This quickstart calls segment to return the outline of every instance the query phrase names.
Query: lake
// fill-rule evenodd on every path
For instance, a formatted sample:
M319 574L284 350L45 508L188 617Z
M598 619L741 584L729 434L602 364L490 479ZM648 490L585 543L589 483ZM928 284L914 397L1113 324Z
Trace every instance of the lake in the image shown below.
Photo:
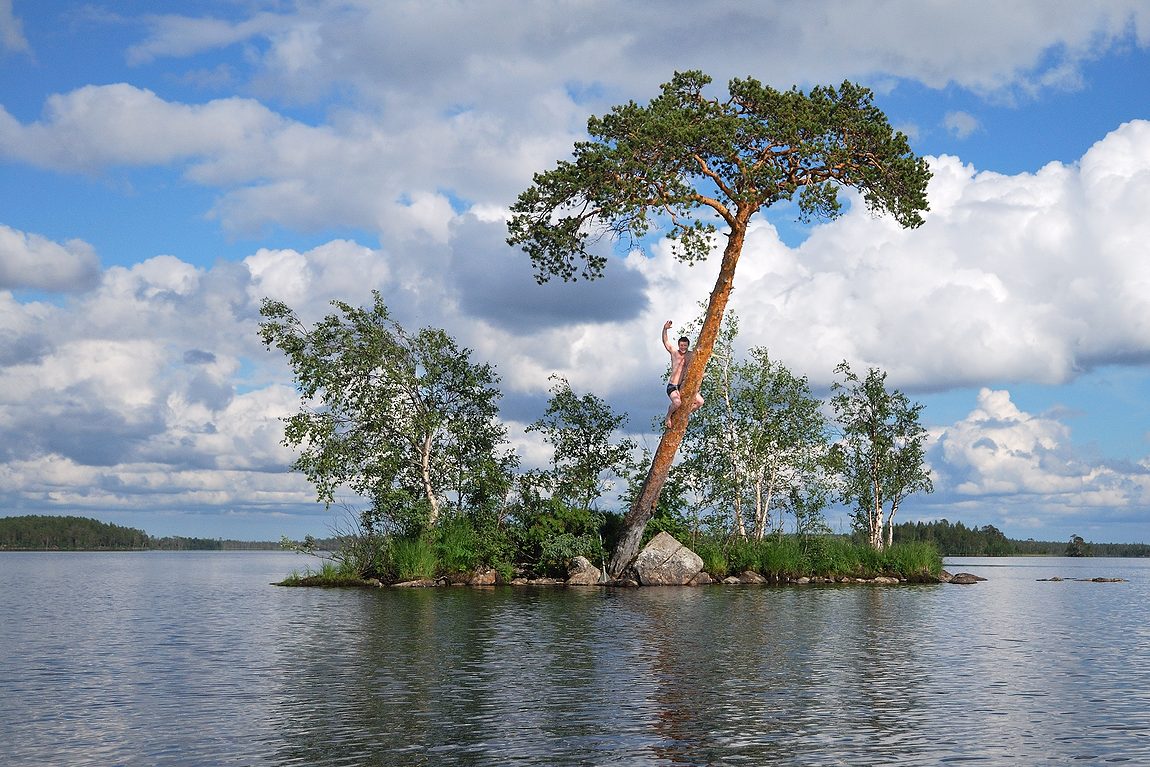
M946 567L989 578L976 585L837 586L654 588L619 590L533 587L343 590L274 587L269 584L314 562L300 555L277 552L150 552L142 553L0 553L0 765L51 765L860 765L1150 764L1150 561L1121 559L958 559ZM1122 577L1125 583L1042 582L1052 578Z

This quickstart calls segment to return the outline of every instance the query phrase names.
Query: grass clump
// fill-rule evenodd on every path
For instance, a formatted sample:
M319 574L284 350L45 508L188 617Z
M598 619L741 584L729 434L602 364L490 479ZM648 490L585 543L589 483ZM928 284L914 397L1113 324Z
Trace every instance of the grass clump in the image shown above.
M303 573L295 571L277 585L288 586L339 587L376 585L375 583L363 577L352 568L348 567L345 562L332 560L324 560L317 571L306 567Z

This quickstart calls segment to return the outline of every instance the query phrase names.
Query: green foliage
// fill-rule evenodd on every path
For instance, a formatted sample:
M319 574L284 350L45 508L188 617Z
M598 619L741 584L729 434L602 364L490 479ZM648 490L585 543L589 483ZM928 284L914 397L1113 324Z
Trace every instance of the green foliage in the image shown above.
M498 377L491 365L471 363L471 351L460 347L441 329L425 328L412 335L392 318L378 291L369 310L333 300L332 304L339 310L307 329L286 304L266 298L261 305L260 337L268 348L279 348L289 359L301 397L301 410L286 420L285 444L301 451L293 467L304 473L316 488L318 500L330 505L341 487L372 500L372 506L364 515L364 524L412 533L437 522L442 508L450 506L465 512L505 496L517 458L505 444L506 427L498 420Z
M769 533L782 534L786 517L792 518L795 533L814 533L824 530L822 513L832 482L828 461L829 451L828 425L822 411L822 402L813 396L806 378L795 376L782 364L771 359L765 347L752 348L743 359L735 357L734 343L738 330L738 317L727 314L715 345L715 354L704 378L702 392L709 405L694 415L684 437L684 457L676 472L697 494L701 506L714 516L728 517L730 534L762 539Z
M606 516L590 509L570 506L554 496L548 497L540 492L539 482L544 479L541 474L529 474L522 477L519 500L511 510L511 534L518 553L517 561L539 575L558 576L565 575L568 562L573 556L582 555L596 563L602 563L604 556L603 535L608 524Z
M1009 540L1003 533L992 525L986 525L980 528L966 527L962 522L952 523L944 519L939 521L927 522L903 523L895 526L893 538L895 543L925 542L931 544L945 556L1010 556L1024 553L1018 542Z
M713 576L722 577L723 573L737 574L749 570L775 581L783 581L801 576L871 578L881 575L891 575L913 580L923 580L938 576L942 567L942 558L931 544L897 544L882 551L866 544L856 544L841 536L826 535L810 536L786 535L769 537L762 540L731 540L725 550L725 570L715 550L716 542L696 544L696 551L702 558L704 549L715 563L704 568Z
M893 543L893 519L902 501L915 492L933 492L933 485L925 460L924 450L927 434L920 422L921 404L914 404L900 391L888 392L885 385L886 373L871 367L865 380L859 378L845 361L836 367L836 372L844 376L844 381L834 381L831 403L842 434L832 452L832 462L842 478L841 501L855 505L854 527L864 534L872 547L880 549Z
M694 540L697 536L689 521L681 514L664 506L660 505L648 523L644 532L643 541L644 545L661 532L666 532L680 542L688 542Z
M545 415L527 427L527 431L541 433L545 442L552 447L552 470L547 478L550 491L565 504L589 510L611 485L603 480L605 474L624 478L631 464L631 455L635 448L634 442L628 439L618 439L616 435L627 423L627 415L616 415L607 403L593 394L576 395L566 380L552 375L551 397Z
M796 200L801 219L833 218L842 212L836 192L841 185L858 188L868 208L888 211L903 227L921 225L930 173L926 161L913 155L903 134L893 131L868 89L845 81L839 88L817 87L809 92L778 91L751 78L730 80L727 98L711 98L703 94L712 79L699 71L678 73L646 107L631 101L587 122L590 140L575 144L573 160L560 162L553 170L538 174L512 207L508 242L528 252L540 283L556 276L566 281L601 277L607 258L591 247L604 233L629 243L644 237L653 226L665 225L681 259L689 263L705 259L713 246L716 216L732 229L742 229L753 213L781 201Z
M1065 551L1065 556L1070 557L1087 557L1091 555L1090 549L1090 545L1086 543L1084 539L1077 535L1073 535L1068 544Z
M842 575L853 575L859 571L860 565L858 561L858 547L847 539L839 536L822 535L803 538L804 553L811 575L826 577Z
M0 549L33 550L136 550L149 548L152 540L144 531L74 516L53 516L27 515L12 517L0 517Z
M933 545L923 542L894 544L884 550L882 566L885 571L896 573L910 580L924 580L938 577L942 569L942 557Z
M480 548L477 534L470 521L462 516L445 521L436 529L436 552L439 570L446 573L465 573L473 571L480 563Z
M703 570L710 575L720 579L726 576L730 570L726 554L723 547L717 540L709 539L697 539L691 547L703 562Z
M329 560L322 562L319 569L314 571L309 566L302 574L295 571L277 585L286 586L309 586L332 587L361 586L367 585L368 581L358 573L347 567L345 563Z
M780 579L798 577L807 573L807 563L800 540L793 536L773 536L770 538L757 542L758 554L758 571Z

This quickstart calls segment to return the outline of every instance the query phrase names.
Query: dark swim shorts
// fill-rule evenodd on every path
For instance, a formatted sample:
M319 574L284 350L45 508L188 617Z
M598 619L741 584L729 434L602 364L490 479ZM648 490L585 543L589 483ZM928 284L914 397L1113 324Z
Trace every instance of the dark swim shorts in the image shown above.
M675 391L680 389L680 386L675 384L668 384L666 388L666 394L669 396Z

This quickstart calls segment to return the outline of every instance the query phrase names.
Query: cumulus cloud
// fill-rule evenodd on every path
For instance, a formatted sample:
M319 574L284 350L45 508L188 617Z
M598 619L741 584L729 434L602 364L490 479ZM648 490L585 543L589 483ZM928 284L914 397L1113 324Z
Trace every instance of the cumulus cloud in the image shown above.
M1010 176L978 171L952 157L932 158L931 208L926 226L904 232L887 219L873 217L856 205L844 218L819 228L798 248L781 248L772 230L759 230L749 238L731 303L744 318L743 331L815 380L825 380L836 359L882 366L899 385L924 389L997 380L1063 383L1098 365L1144 361L1150 351L1150 266L1134 255L1150 231L1141 210L1150 200L1150 122L1136 121L1121 127L1092 147L1077 165L1051 163L1036 173Z
M299 477L288 475L291 454L282 444L282 419L298 405L293 391L282 383L282 364L268 373L269 361L258 341L250 271L228 263L206 271L169 256L106 270L95 289L56 305L17 302L0 293L0 331L13 346L30 350L24 355L8 354L0 366L0 443L4 457L0 486L7 508L34 508L61 503L85 508L108 504L123 508L143 508L152 503L187 509L201 503L240 507L280 503L311 511L312 494Z
M9 290L30 289L54 292L76 292L90 289L99 277L99 260L92 246L78 238L60 244L39 235L21 232L0 223L0 288Z
M1023 530L1051 524L1086 530L1106 518L1122 519L1132 508L1144 507L1150 497L1150 461L1123 463L1101 460L1082 453L1073 442L1070 428L1054 415L1025 413L1014 404L1008 391L982 388L976 406L963 420L935 431L928 454L940 498L934 500L931 506L978 509L984 518L993 518L1000 528Z
M256 84L282 98L314 98L351 83L363 98L393 107L436 108L491 103L504 113L522 103L521 91L540 92L558 71L581 99L617 89L652 88L651 71L664 78L674 69L698 67L724 78L766 72L782 87L883 73L941 88L951 83L983 93L1006 91L1027 94L1049 88L1077 88L1082 63L1133 37L1143 44L1150 38L1150 12L1139 0L1125 0L1099 5L1032 0L1010 3L923 4L912 9L863 3L834 3L814 7L797 0L750 5L732 0L708 4L706 25L697 25L694 5L678 0L653 16L641 7L605 1L526 6L507 0L479 5L432 3L419 6L325 0L277 16L263 12L235 20L168 15L152 17L148 36L129 52L132 60L189 56L225 45L260 42ZM754 35L730 35L730 29L754 29Z
M78 239L59 243L0 224L0 289L60 293L55 303L0 297L0 496L12 508L63 503L80 508L304 508L312 494L287 468L280 419L296 407L284 362L257 342L259 300L283 299L308 323L330 312L333 297L363 305L377 288L404 325L444 327L502 374L506 412L526 456L544 455L521 428L539 415L550 375L557 374L631 412L637 432L666 406L659 377L667 362L658 334L666 318L688 327L713 285L717 259L688 269L663 242L612 259L603 282L537 286L526 256L504 245L506 208L535 172L568 155L590 114L650 93L676 69L699 67L717 77L764 75L778 88L859 78L889 90L905 77L932 88L956 86L1004 100L1079 86L1082 64L1118 45L1150 43L1150 8L1138 0L1094 6L1043 1L887 8L883 5L719 2L708 6L708 25L698 26L694 7L676 0L659 13L606 0L560 4L384 4L362 0L323 0L273 12L230 8L230 18L150 15L145 37L126 54L142 73L163 59L212 66L211 52L244 46L214 77L176 72L168 82L239 83L241 95L182 102L164 83L88 85L48 97L38 119L0 107L0 158L38 168L97 176L122 168L174 169L212 197L203 212L230 236L276 229L325 232L315 247L256 247L240 260L204 266L167 254L101 270L93 247ZM1150 361L1150 268L1140 254L1150 234L1150 123L1134 120L1102 139L1075 163L1052 163L1033 173L1002 176L950 156L934 157L928 225L908 232L855 206L796 245L765 219L754 223L731 301L742 320L742 345L767 345L773 357L825 387L838 360L882 367L894 385L912 392L1017 381L1065 382L1096 366ZM955 498L982 499L1009 492L1066 506L1141 497L1141 469L1088 462L1073 452L1066 429L1054 418L1011 412L1008 394L988 390L970 417L941 431L931 458ZM0 32L9 51L24 42L8 0L0 0ZM943 125L960 139L981 128L972 113L952 112Z

